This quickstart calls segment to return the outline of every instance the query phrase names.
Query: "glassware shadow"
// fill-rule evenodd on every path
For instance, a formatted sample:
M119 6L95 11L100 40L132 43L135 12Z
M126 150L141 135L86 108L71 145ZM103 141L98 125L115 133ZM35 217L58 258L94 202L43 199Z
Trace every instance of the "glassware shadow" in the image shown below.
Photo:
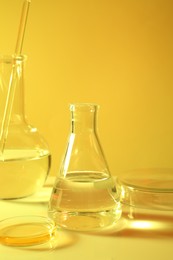
M116 223L108 230L106 230L101 233L96 233L99 235L107 236L124 237L147 239L173 239L173 211L162 211L145 209L131 207L126 205L123 205L121 219Z
M46 252L50 253L55 250L58 250L63 249L67 247L73 246L75 244L79 241L79 236L75 233L69 231L65 231L57 229L56 235L49 241L46 243L45 243L38 245L33 246L17 247L13 247L15 250L15 248L19 249L23 251L41 252Z

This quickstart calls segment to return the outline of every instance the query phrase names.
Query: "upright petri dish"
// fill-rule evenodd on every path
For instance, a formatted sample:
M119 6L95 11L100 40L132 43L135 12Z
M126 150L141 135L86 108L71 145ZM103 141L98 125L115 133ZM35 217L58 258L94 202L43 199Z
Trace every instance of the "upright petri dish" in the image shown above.
M150 169L138 169L136 170L123 172L117 179L117 190L119 194L121 203L134 207L143 208L162 210L168 210L173 211L173 169L161 168L152 168Z
M56 233L56 228L53 221L50 219L46 217L38 216L19 216L15 217L9 218L0 221L0 243L4 245L11 246L30 246L42 244L47 242L54 238L54 237Z

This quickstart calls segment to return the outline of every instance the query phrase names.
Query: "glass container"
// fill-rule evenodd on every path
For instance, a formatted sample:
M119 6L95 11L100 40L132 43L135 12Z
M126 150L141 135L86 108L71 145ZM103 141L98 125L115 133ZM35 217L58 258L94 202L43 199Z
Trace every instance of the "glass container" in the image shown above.
M98 105L85 103L70 104L71 120L71 127L66 150L59 173L55 182L50 200L48 209L49 215L55 222L59 226L71 230L86 231L104 228L109 226L120 218L121 212L120 204L117 195L114 181L110 173L99 139L97 132L97 117Z
M28 196L39 190L43 185L48 175L50 169L51 159L50 153L47 144L36 128L29 124L26 118L24 107L24 67L27 57L22 55L20 56L0 56L0 125L1 129L0 136L2 138L4 113L11 79L15 81L15 90L14 98L12 101L12 106L9 121L8 129L4 148L0 155L0 199L14 199ZM14 77L12 77L12 69L15 65L16 72Z
M32 246L39 245L43 243L50 242L53 240L56 235L56 229L54 224L52 220L46 217L42 216L15 216L17 217L8 218L1 221L0 222L0 243L7 246L17 246L15 247L24 246Z
M165 211L173 211L173 169L167 168L144 168L142 169L138 169L121 172L121 173L117 179L117 188L120 198L122 204L127 205L133 208L156 210Z

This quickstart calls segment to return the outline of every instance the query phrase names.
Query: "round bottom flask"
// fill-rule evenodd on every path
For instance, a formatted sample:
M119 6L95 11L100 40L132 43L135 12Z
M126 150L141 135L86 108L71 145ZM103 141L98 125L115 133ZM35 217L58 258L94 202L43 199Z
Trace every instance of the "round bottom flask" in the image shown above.
M61 166L59 176L58 176L54 185L49 205L49 215L58 226L71 230L88 231L103 228L109 226L119 219L121 215L121 210L114 182L109 171L96 131L96 113L99 106L92 104L73 104L70 106L71 114L71 129L63 162Z
M31 195L39 190L44 184L50 170L51 158L48 146L43 137L39 133L36 128L28 124L25 114L24 107L24 65L26 60L26 56L0 56L0 199L15 199L25 197ZM9 90L11 85L15 90L13 99Z

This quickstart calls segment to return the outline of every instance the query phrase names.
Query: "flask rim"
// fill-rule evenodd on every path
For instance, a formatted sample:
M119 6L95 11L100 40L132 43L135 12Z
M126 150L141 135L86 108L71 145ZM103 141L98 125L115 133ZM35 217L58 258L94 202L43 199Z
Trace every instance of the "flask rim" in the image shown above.
M89 110L93 112L96 111L99 107L99 105L95 103L71 103L70 106L70 111L74 111L79 108L80 109L84 110L87 109L91 109Z

